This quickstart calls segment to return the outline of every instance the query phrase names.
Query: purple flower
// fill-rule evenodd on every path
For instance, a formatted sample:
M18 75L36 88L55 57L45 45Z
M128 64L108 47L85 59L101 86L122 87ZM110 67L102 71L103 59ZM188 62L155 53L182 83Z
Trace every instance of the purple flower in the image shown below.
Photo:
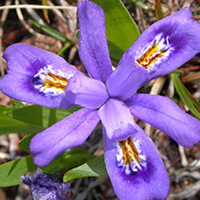
M38 169L38 170L31 175L28 174L20 178L22 182L29 186L31 189L33 200L67 200L71 199L71 195L70 187L69 183L63 183L57 179L57 177L52 176L44 174L41 170Z
M118 197L123 200L153 200L161 200L166 198L169 190L169 181L165 167L152 141L134 121L132 115L147 122L165 132L177 142L183 146L190 147L200 141L200 124L198 120L187 114L168 98L160 96L136 93L139 87L151 80L169 73L187 61L200 51L200 25L192 17L188 7L150 26L125 53L121 60L117 69L113 72L106 39L104 13L100 6L86 0L79 3L78 8L79 25L80 25L79 55L91 78L83 74L67 63L61 58L49 52L24 44L16 44L8 47L3 56L7 60L8 72L0 83L0 89L12 98L49 107L67 108L73 105L79 105L83 108L37 135L31 140L30 148L34 158L34 163L39 166L47 166L57 155L66 150L80 145L86 140L101 118L103 126L105 141L105 159L106 167L115 191Z

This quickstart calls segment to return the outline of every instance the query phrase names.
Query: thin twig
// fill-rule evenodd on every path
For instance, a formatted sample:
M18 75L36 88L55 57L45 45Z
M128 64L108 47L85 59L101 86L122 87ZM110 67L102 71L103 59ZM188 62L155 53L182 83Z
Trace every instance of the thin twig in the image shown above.
M32 34L36 36L41 36L42 34L35 32L25 21L22 13L20 7L16 7L16 9L17 15L19 19L26 29ZM15 0L15 4L18 5L19 5L19 0Z
M0 10L11 9L25 9L29 8L36 9L56 9L67 10L71 10L71 9L73 10L77 8L74 6L49 6L35 5L33 4L29 5L21 4L19 5L14 5L4 6L0 6Z
M52 9L54 13L55 11L56 16L57 16L65 23L67 23L67 21L63 15L62 12L57 9L54 8ZM48 2L49 6L54 6L55 8L55 5L50 1Z
M155 79L155 80L153 84L151 89L150 94L156 95L160 94L161 91L166 80L166 77L162 77ZM150 125L147 123L146 122L145 128L146 129L144 129L147 134L151 137L153 129L152 129L151 125Z
M6 20L9 10L4 10L2 13L0 20L0 56L2 56L3 48L2 42L3 32L3 26ZM0 64L1 76L4 76L5 73L3 67L2 59L0 59ZM5 5L8 6L10 5L12 1L11 0L7 0Z
M182 166L184 167L188 166L188 162L185 154L184 147L183 147L179 145L178 148L180 154L181 162Z
M27 10L27 11L31 16L34 20L43 25L45 25L45 23L42 19L37 13L34 9L30 8L25 9ZM28 3L24 0L22 0L20 1L24 4L26 4Z

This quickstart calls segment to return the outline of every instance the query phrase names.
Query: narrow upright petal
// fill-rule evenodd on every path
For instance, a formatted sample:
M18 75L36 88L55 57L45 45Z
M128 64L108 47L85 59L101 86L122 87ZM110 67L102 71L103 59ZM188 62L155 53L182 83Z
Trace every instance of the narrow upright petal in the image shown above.
M106 81L106 80L112 71L112 66L111 61L109 55L108 47L106 38L105 25L105 18L104 13L101 7L89 1L83 1L78 4L78 13L80 33L79 34L79 54L82 61L89 74L94 78L102 81Z
M153 143L143 130L138 127L138 132L131 135L127 138L122 140L117 141L113 140L109 140L105 133L105 161L107 170L113 186L115 192L119 199L124 200L163 200L167 197L169 190L169 182L167 173L164 165L160 157L158 152Z
M186 113L181 109L171 100L169 98L156 95L142 94L134 95L128 104L130 107L131 113L138 118L146 122L159 129L170 136L174 140L181 145L186 147L190 147L199 142L200 140L200 121Z
M12 98L23 101L48 107L57 107L65 108L69 106L69 105L66 101L61 104L64 96L66 87L69 79L76 73L80 73L77 69L70 65L63 59L55 54L26 44L18 43L8 47L3 56L7 62L8 72L0 82L0 90L4 93Z
M79 75L77 74L69 80L68 85L66 91L66 101L67 99L70 103L78 105L91 109L96 109L100 107L108 98L108 96L105 85L101 81L91 78L85 76L81 74Z
M135 60L131 51L128 50L125 54L120 62L118 67L117 68L110 76L107 80L106 83L108 92L111 97L117 97L122 99L125 100L131 97L146 80L148 80L148 73L146 69L142 67L136 67L135 64Z
M146 68L150 75L148 80L165 75L169 73L177 68L186 62L194 56L200 51L200 24L196 21L192 19L192 15L189 8L184 8L178 12L159 21L155 23L148 28L143 33L133 45L130 49L131 50L136 61L136 64L145 68Z
M126 137L132 133L133 133L136 131L135 127L135 123L131 114L128 108L125 103L117 99L112 99L111 97L99 110L99 115L101 119L102 123L106 130L107 137L110 139L120 139Z
M91 110L84 108L78 111L77 111L66 118L60 121L54 125L42 132L33 137L30 144L30 150L34 157L34 162L37 166L44 167L48 165L54 158L62 152L66 150L80 145L86 140L97 124L99 120L98 112L94 110Z

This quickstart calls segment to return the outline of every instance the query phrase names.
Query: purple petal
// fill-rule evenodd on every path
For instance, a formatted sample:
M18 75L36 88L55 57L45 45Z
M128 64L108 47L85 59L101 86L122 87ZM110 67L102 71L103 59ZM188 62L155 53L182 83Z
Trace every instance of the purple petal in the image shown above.
M105 127L108 138L113 139L120 139L126 137L132 133L136 131L135 128L135 123L131 114L128 108L125 103L117 99L112 99L111 97L99 110L99 115L102 121L103 126Z
M143 94L139 94L133 96L129 103L130 107L131 113L138 118L146 122L159 129L170 136L174 140L181 145L186 147L190 147L199 142L200 140L200 121L186 113L176 105L173 101L168 98L156 95Z
M106 82L108 93L109 93L111 97L117 97L121 98L125 100L129 98L135 93L145 80L148 80L148 73L146 69L142 67L139 67L135 68L135 60L131 52L128 50L124 55L119 65L115 71L109 77Z
M79 76L78 74L76 75L70 79L66 90L66 99L69 100L70 103L79 105L90 109L94 109L98 108L108 99L108 95L104 84L100 81L95 79L89 78L80 74Z
M31 140L30 147L31 152L34 157L34 162L37 166L44 167L48 165L54 158L62 152L68 149L81 145L87 138L93 130L99 121L99 117L97 111L84 108L72 114L68 117L64 119L42 132L38 134Z
M112 71L112 66L111 61L109 55L108 47L106 38L105 25L105 18L104 13L101 7L89 1L83 1L78 4L78 13L80 33L79 34L79 54L82 61L89 74L94 78L100 80L104 81L108 78Z
M67 85L68 80L76 73L81 73L66 62L60 57L54 54L49 52L26 44L18 43L8 47L3 56L6 60L8 69L7 73L4 77L0 82L0 89L4 93L12 98L23 101L48 107L58 107L65 108L71 106L66 102L62 102L65 93L65 89Z
M146 134L143 130L138 127L138 132L134 133L128 138L121 141L116 141L110 140L105 136L105 161L107 170L113 186L115 192L120 199L133 200L163 200L167 197L169 190L169 181L166 169L160 157L158 152L150 138ZM127 161L126 158L130 158Z
M69 64L61 57L53 53L38 48L33 46L22 43L17 43L8 47L4 53L3 57L7 62L7 66L9 70L11 70L24 74L31 76L36 73L43 67L47 65L51 65L56 70L60 70L64 72L64 73L73 72L77 72L76 68L73 66Z
M200 24L196 21L192 19L192 15L189 8L185 8L180 11L155 23L146 30L144 32L133 45L130 49L133 53L137 64L146 68L150 74L149 79L150 80L154 78L162 76L174 70L192 58L196 54L200 51Z

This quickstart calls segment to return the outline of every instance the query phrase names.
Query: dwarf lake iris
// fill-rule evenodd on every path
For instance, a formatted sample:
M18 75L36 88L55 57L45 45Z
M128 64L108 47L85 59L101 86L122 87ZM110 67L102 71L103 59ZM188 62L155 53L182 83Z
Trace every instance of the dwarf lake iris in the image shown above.
M0 83L0 90L9 96L16 99L52 108L68 108L74 105L78 105L84 107L66 118L33 137L30 144L30 148L35 164L41 167L47 166L57 155L66 150L80 145L86 140L97 124L101 120L103 127L105 142L105 159L106 167L115 191L118 197L123 200L139 200L166 199L169 189L169 183L167 172L156 148L144 131L134 122L133 115L164 132L181 145L190 147L200 141L200 121L181 110L172 100L165 97L146 94L137 94L137 90L143 85L153 79L168 74L196 55L200 50L200 24L193 19L189 8L185 8L178 12L157 22L148 28L124 54L117 68L113 72L106 39L104 13L101 7L89 1L85 0L78 4L78 14L80 31L79 36L79 55L90 77L82 73L55 54L24 44L15 44L7 48L3 57L7 60L8 72Z

